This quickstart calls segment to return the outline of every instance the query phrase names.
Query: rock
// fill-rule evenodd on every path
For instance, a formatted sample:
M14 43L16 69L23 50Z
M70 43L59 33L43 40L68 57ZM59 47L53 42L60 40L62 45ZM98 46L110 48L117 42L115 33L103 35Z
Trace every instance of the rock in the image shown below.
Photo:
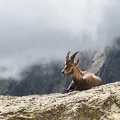
M98 52L94 55L94 56L91 62L91 64L89 68L86 70L88 71L95 74L99 75L100 74L100 70L103 66L105 64L106 58L105 52L102 50Z
M120 82L115 82L117 83L112 83L93 88L89 90L83 91L74 91L69 93L63 94L59 93L46 95L32 95L19 97L15 96L5 96L1 95L0 98L0 120L120 120Z

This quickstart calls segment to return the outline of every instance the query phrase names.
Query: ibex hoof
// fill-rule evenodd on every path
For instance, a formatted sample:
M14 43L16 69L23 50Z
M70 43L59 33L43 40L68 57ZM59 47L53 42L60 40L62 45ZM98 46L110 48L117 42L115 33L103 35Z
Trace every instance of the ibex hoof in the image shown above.
M75 90L73 89L69 89L71 90L67 90L67 92L71 92Z

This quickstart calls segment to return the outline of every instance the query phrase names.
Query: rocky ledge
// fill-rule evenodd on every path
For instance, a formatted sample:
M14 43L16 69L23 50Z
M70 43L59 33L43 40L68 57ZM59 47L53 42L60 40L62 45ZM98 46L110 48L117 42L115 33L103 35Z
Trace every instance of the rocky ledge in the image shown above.
M70 93L62 94L59 93L46 95L32 95L20 97L14 96L0 96L0 120L120 120L120 82L115 82L117 83L113 83L93 88L89 90L78 92L80 91L75 91Z

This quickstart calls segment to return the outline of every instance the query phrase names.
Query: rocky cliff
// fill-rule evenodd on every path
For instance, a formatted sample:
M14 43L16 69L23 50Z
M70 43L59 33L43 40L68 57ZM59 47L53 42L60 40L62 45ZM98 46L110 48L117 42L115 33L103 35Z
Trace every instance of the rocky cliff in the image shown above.
M89 90L78 92L80 91L76 91L69 93L63 94L59 93L46 95L33 95L18 97L14 96L0 96L0 120L120 120L120 82L115 82L117 83L112 83L93 88Z
M91 72L99 76L102 80L104 84L113 82L120 81L120 38L119 38L115 40L111 46L108 46L104 49L95 53L96 54L93 54L91 58L89 57L84 57L86 58L82 60L82 66L79 66L86 70ZM83 64L84 62L87 64ZM89 52L88 54L90 54ZM86 55L85 53L84 55ZM88 59L89 58L91 59Z

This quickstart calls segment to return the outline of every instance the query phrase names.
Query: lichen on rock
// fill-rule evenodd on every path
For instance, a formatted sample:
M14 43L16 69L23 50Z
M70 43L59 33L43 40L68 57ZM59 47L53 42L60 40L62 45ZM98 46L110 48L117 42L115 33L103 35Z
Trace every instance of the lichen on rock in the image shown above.
M92 89L84 91L74 91L69 93L63 94L59 93L46 95L32 95L19 97L13 96L5 96L1 95L0 98L0 120L120 120L120 82L115 82L117 83L113 83L92 88Z

